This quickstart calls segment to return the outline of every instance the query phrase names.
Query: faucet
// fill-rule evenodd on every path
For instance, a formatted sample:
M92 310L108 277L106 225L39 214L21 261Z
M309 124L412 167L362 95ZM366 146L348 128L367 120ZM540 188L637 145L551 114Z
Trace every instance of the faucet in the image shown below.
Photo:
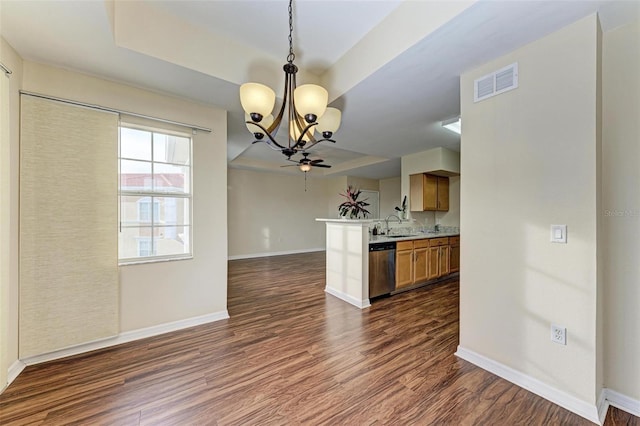
M389 219L392 218L396 218L400 224L403 221L396 215L390 214L392 215L387 216L386 220L385 218L386 230L386 235L389 235L390 228L389 227Z

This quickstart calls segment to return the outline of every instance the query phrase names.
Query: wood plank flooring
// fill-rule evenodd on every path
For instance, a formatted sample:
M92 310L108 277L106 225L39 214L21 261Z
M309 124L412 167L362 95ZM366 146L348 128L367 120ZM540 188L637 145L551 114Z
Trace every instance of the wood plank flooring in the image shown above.
M27 368L0 397L0 425L108 424L113 425L441 425L588 425L592 423L454 356L458 340L458 281L441 283L377 301L371 308L362 311L324 293L324 252L229 262L229 319ZM640 425L640 419L611 407L606 425Z

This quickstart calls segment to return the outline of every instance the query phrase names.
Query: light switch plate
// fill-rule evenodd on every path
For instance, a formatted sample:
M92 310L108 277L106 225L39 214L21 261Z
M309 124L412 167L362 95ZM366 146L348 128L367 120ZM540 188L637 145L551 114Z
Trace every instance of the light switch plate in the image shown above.
M567 243L567 225L551 225L551 237L550 241L554 243Z

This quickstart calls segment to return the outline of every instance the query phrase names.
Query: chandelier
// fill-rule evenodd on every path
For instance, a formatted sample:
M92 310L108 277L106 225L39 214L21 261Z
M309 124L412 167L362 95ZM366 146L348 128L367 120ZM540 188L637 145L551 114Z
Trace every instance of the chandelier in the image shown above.
M341 120L341 111L335 108L327 107L328 99L328 91L320 86L312 84L296 85L296 75L298 68L294 63L295 57L292 38L293 26L292 0L290 0L288 9L289 15L289 53L287 57L287 62L283 67L285 74L285 84L283 102L275 119L272 114L275 103L275 92L266 85L250 82L240 86L240 100L245 113L246 126L256 139L253 143L263 142L273 149L281 152L288 158L300 151L306 150L323 141L335 142L332 137L339 127ZM288 142L286 146L277 142L275 137L285 115L285 109L288 123ZM318 134L319 138L314 137L314 133Z

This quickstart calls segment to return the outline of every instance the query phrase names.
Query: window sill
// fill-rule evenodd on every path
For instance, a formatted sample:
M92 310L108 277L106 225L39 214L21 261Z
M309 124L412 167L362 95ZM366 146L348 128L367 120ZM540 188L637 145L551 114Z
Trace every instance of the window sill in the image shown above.
M187 256L181 257L159 258L155 258L135 260L119 261L118 264L119 267L122 267L135 265L153 263L168 262L188 260L193 260L193 255L189 255Z

